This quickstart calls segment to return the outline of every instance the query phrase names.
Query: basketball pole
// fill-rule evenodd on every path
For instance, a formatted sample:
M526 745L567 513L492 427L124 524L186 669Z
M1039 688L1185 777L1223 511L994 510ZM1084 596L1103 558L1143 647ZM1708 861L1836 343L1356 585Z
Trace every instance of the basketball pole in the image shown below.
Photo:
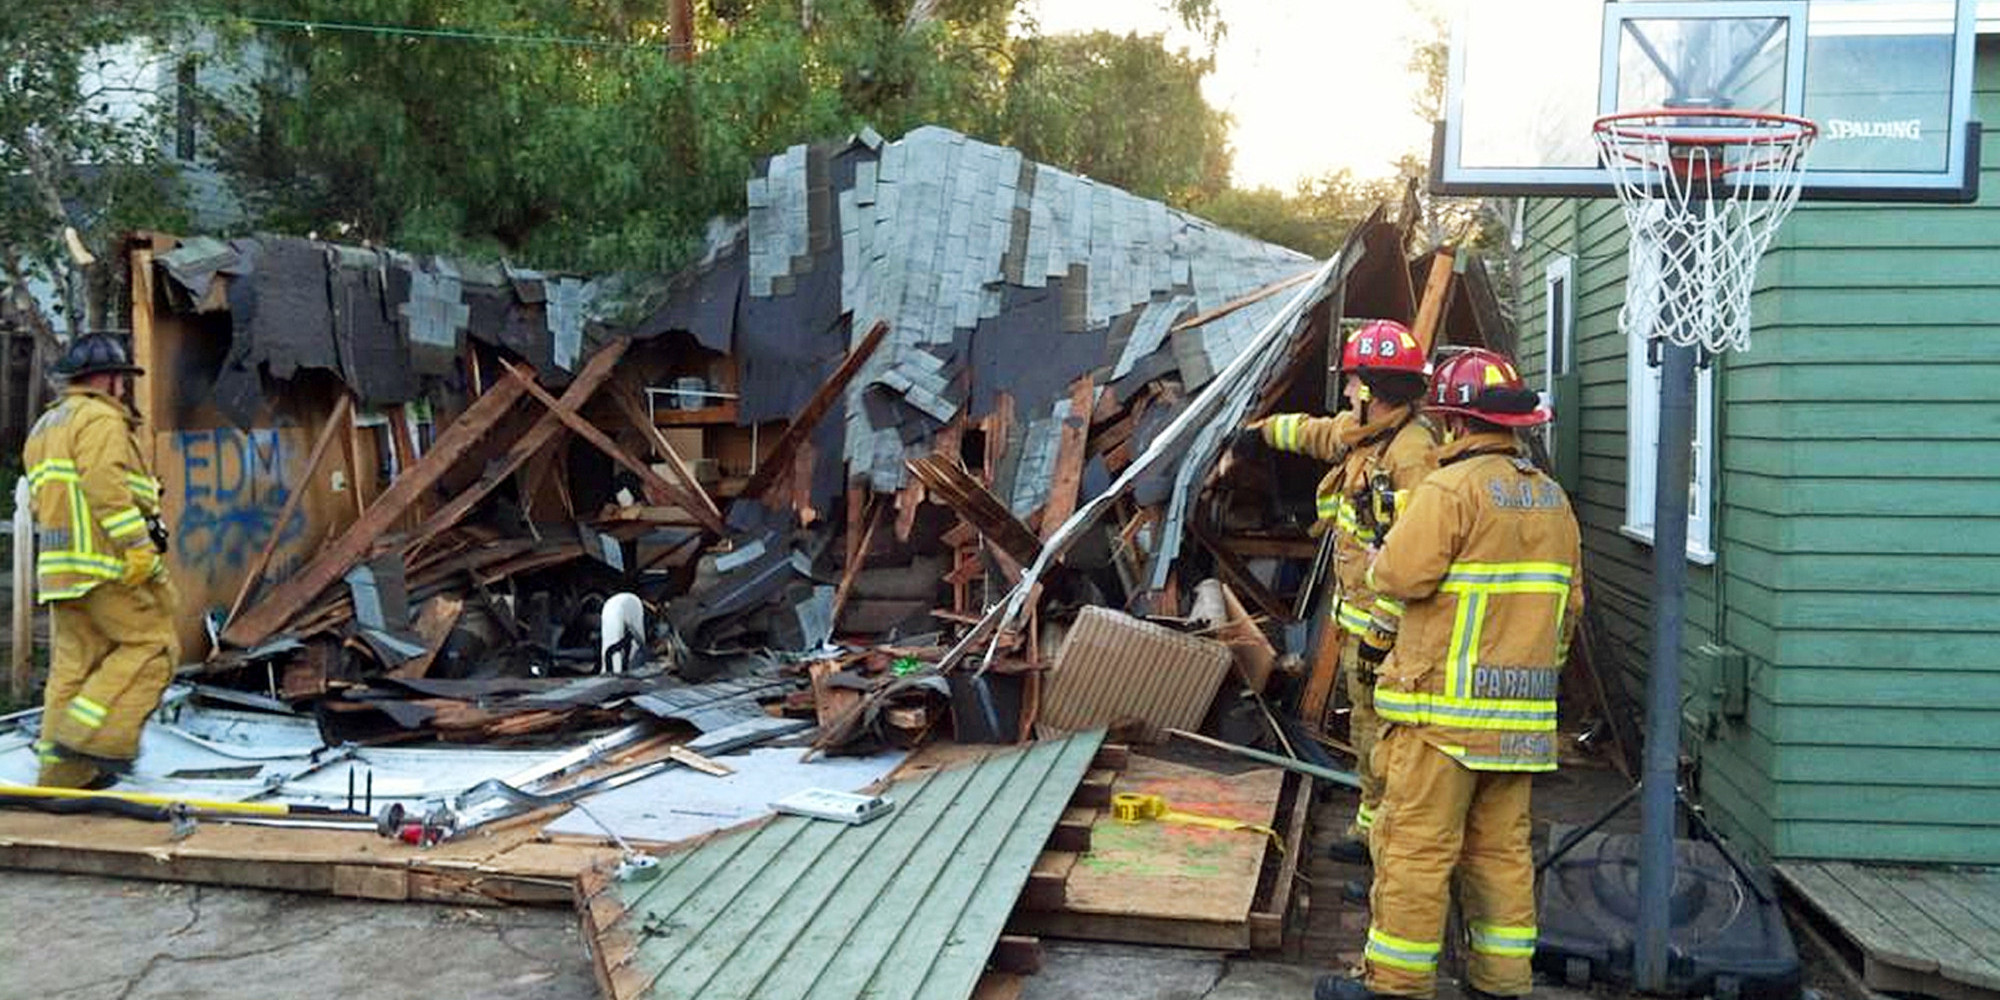
M1641 826L1637 929L1634 956L1634 984L1641 992L1663 992L1667 986L1672 894L1675 881L1680 698L1680 646L1684 618L1696 348L1659 337L1661 381L1655 462L1653 640L1649 670L1645 741L1641 777ZM1671 315L1684 269L1676 265L1665 268L1661 325L1669 329L1677 318ZM1667 251L1677 256L1699 251L1676 239ZM1707 198L1690 199L1690 210L1707 212Z

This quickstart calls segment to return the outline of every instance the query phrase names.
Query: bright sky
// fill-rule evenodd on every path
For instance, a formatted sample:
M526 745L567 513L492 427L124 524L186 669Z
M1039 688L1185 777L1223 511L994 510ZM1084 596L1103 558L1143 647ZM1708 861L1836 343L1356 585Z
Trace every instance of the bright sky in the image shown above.
M1432 30L1410 0L1218 0L1228 32L1217 51L1217 68L1205 84L1210 104L1233 115L1234 181L1238 187L1271 186L1290 193L1299 181L1347 166L1363 177L1389 174L1400 154L1429 150L1431 129L1410 110L1416 81L1407 68L1414 41ZM1166 32L1168 47L1200 51L1202 43L1162 9L1162 0L1037 0L1039 22L1046 33L1095 30Z

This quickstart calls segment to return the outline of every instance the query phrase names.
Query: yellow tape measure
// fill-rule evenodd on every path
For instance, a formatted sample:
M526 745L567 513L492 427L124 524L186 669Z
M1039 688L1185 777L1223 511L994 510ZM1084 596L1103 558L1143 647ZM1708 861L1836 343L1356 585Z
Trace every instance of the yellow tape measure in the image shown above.
M1270 827L1229 818L1176 811L1171 808L1164 796L1138 793L1118 793L1113 795L1112 808L1114 818L1123 823L1160 822L1200 826L1229 831L1244 831L1268 835L1279 851L1283 851L1282 838Z

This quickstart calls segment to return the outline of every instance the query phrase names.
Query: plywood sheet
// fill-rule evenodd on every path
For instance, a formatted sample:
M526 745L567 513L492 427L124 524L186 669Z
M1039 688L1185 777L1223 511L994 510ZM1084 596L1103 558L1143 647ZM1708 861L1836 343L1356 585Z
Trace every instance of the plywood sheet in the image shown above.
M1140 916L1177 920L1244 922L1251 911L1263 861L1273 842L1263 834L1173 823L1124 824L1106 812L1092 828L1090 853L1080 856L1067 883L1065 909L1072 912ZM1281 770L1258 770L1231 777L1136 754L1129 769L1118 777L1114 791L1162 795L1176 811L1234 819L1263 826L1273 825L1283 779Z

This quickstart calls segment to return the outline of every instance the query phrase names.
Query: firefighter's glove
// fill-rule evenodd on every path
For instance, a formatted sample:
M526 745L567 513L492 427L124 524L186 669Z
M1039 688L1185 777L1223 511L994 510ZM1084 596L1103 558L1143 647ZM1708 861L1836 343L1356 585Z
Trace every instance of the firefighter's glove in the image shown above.
M1382 663L1390 653L1390 649L1374 645L1366 639L1359 639L1357 647L1357 656L1360 661L1371 666L1376 666Z
M160 554L149 544L142 544L126 549L124 555L124 567L119 581L126 586L137 586L153 579L159 574L161 567Z

